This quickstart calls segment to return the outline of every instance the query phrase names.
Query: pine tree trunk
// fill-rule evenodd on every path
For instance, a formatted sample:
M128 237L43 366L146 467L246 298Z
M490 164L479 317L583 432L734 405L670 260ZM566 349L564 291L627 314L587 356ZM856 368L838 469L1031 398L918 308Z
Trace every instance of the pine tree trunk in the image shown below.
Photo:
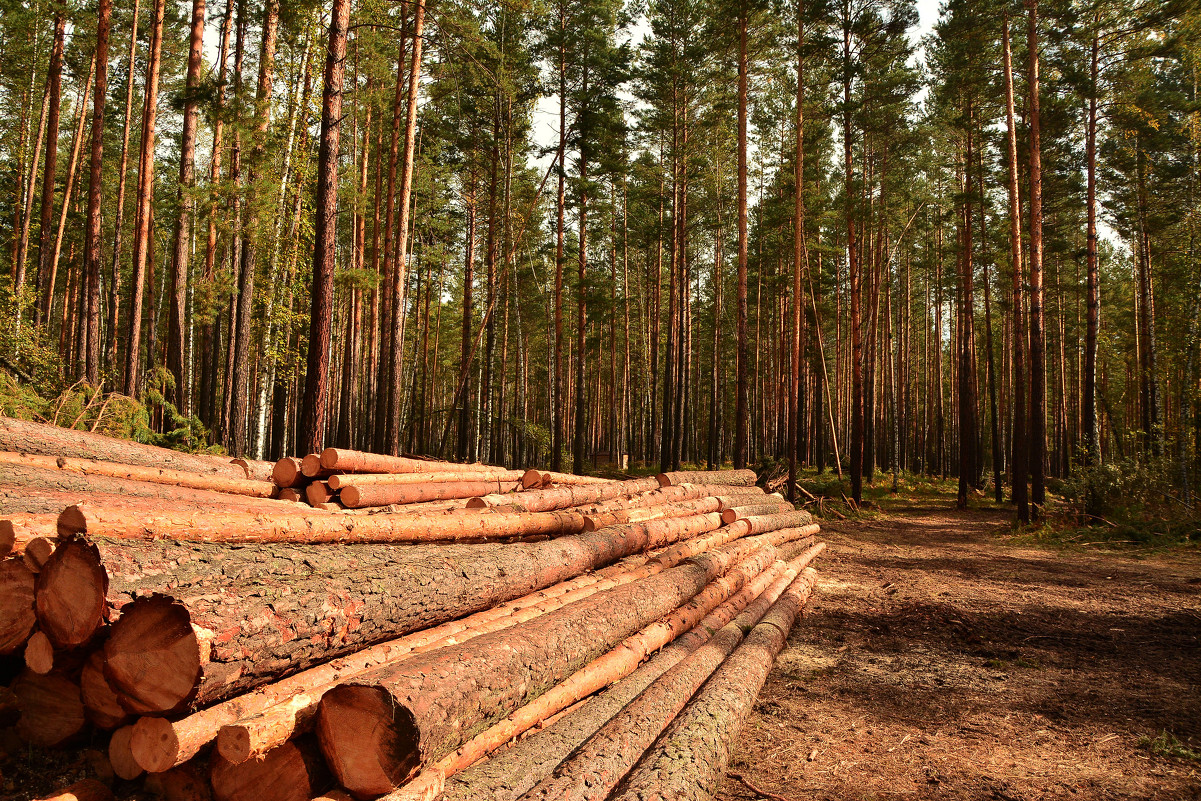
M48 108L40 215L38 287L42 293L34 318L35 325L48 324L52 298L44 291L52 261L52 229L61 107L61 87L66 18L64 9L60 7L55 10L53 41L47 73ZM64 196L64 208L68 199Z
M101 220L104 114L107 96L108 52L113 6L112 0L100 0L98 7L95 60L95 81L91 139L89 188L87 205L84 256L87 285L86 294L85 364L84 375L89 385L100 386L100 320Z
M1004 80L1005 85L1007 130L1008 198L1010 230L1010 251L1012 287L1013 428L1011 434L1012 455L1011 460L1013 501L1017 507L1019 522L1028 523L1030 519L1027 480L1028 475L1026 426L1027 422L1026 407L1025 331L1023 319L1023 301L1024 285L1020 223L1021 212L1019 194L1017 141L1012 62L1009 32L1009 18L1006 12L1003 22Z
M740 0L738 10L738 199L738 247L736 337L737 344L734 466L738 470L747 467L749 458L748 381L748 363L749 357L747 335L748 271L748 156L747 152L749 60L747 39L748 13L745 0Z
M350 0L332 0L327 55L324 73L323 104L315 199L313 282L307 364L299 432L298 451L305 453L321 452L324 441L327 409L329 366L328 361L331 335L336 248L337 172L347 34L350 12Z
M151 47L147 65L145 99L143 113L139 174L137 219L135 227L133 265L130 294L130 309L124 382L124 394L135 398L140 390L141 338L144 295L148 254L153 245L150 220L153 197L154 148L162 41L165 7L165 0L155 0L151 36Z
M1038 0L1025 0L1028 17L1028 52L1029 164L1030 196L1029 205L1030 225L1029 238L1030 258L1030 414L1029 439L1031 450L1029 457L1031 484L1030 501L1039 516L1045 501L1046 440L1045 429L1045 352L1043 298L1043 244L1042 175L1040 133L1038 18Z

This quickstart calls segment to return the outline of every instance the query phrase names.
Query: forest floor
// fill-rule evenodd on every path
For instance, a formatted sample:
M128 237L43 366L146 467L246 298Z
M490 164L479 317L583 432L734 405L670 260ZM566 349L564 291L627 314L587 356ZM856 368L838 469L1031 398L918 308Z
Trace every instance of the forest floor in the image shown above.
M777 662L741 736L718 798L722 801L915 798L920 799L1201 799L1201 554L1195 549L1105 551L1032 547L1011 528L1012 512L996 509L955 510L953 496L881 503L882 510L866 519L822 523L829 549L818 559L819 586Z

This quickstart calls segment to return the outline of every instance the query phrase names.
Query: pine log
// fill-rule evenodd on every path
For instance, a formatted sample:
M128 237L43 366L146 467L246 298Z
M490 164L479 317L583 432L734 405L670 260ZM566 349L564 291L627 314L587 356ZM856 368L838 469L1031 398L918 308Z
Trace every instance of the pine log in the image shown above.
M722 509L720 501L712 498L699 498L675 503L666 503L650 506L635 506L598 512L591 509L585 516L584 531L595 531L606 526L702 513L719 513Z
M35 587L35 576L20 557L11 557L0 561L0 655L15 653L24 646L36 625L36 615L34 607Z
M682 712L621 782L610 798L628 801L643 799L648 788L665 798L707 800L716 792L729 760L731 750L777 655L783 649L789 633L815 579L813 568L807 568L736 650L726 659Z
M34 573L38 573L55 550L55 543L47 537L36 537L31 539L25 544L22 557L27 567Z
M750 527L741 522L708 535L686 540L659 551L630 556L605 568L567 580L516 599L431 628L368 648L207 708L174 722L161 718L141 718L135 728L134 751L142 766L154 773L185 762L219 734L218 747L227 760L237 763L258 755L308 727L322 694L330 685L383 664L394 662L457 636L462 642L468 632L485 633L498 623L511 624L531 619L533 610L543 613L582 599L598 591L653 575L707 550L720 547L745 535ZM811 536L811 530L797 530L795 537Z
M305 498L310 505L317 507L330 502L334 498L334 494L327 482L322 480L315 480L305 486Z
M607 483L612 480L599 477L540 471L531 468L523 474L522 480L523 486L527 489L543 488L553 484L558 485L575 485Z
M778 551L769 545L758 549L723 575L711 582L688 603L627 639L611 651L589 663L568 678L423 771L410 784L388 796L391 801L416 801L437 796L442 791L445 777L459 772L530 729L601 689L631 674L644 659L699 623L758 576L773 569Z
M513 801L550 774L556 767L657 678L708 641L711 636L745 610L757 620L796 576L795 563L778 562L766 571L631 674L570 713L523 740L458 774L448 778L444 784L443 801Z
M246 471L227 457L186 453L93 433L4 417L0 417L0 450L55 456L106 461L199 473L210 473L236 479L246 478Z
M26 642L24 650L24 661L27 668L35 674L47 674L54 668L54 649L49 639L44 632L39 630L34 632Z
M375 474L369 473L333 474L328 477L332 489L340 489L352 485L360 487L386 485L403 485L446 482L500 482L506 484L519 484L523 475L523 471L481 466L468 470L415 473Z
M656 521L530 544L433 546L387 549L376 547L325 549L318 547L283 549L304 566L317 565L308 576L297 573L279 581L257 564L250 576L238 579L209 566L195 566L184 593L170 589L186 570L185 543L153 542L169 558L144 564L140 572L119 567L111 570L110 604L126 603L104 646L107 677L127 709L143 714L164 713L209 704L363 647L495 605L651 547L658 547L720 527L718 515L700 515L689 518ZM190 547L248 567L263 546L246 546L234 549ZM136 565L139 552L127 543L98 541L105 564L123 558ZM127 603L132 593L171 592L177 597L158 595ZM360 560L351 571L344 563ZM288 562L285 569L295 570L297 562Z
M279 489L278 500L295 503L304 500L304 497L301 492L296 489L288 487Z
M210 774L214 800L219 801L309 801L331 785L330 774L323 762L319 751L311 740L303 739L296 742L286 743L268 753L264 758L235 765L224 760L218 754L212 757Z
M668 670L604 725L546 779L521 796L521 801L603 801L681 711L697 691L760 621L752 610L747 610L712 636L706 643ZM810 594L812 573L801 573L763 616L770 622L792 617ZM793 608L791 612L780 609L780 605Z
M93 460L8 452L0 452L0 463L7 469L12 466L29 467L45 470L57 470L65 473L125 480L264 498L273 497L275 490L274 484L264 481L255 481L239 476L234 478L210 472L200 473L137 465L131 465Z
M262 482L270 482L272 479L272 474L274 463L263 460L256 460L239 457L230 460L231 463L242 468L245 472L245 477L250 480Z
M111 790L103 783L95 779L84 779L66 788L38 800L41 801L113 801L114 796Z
M384 455L337 448L325 448L320 457L320 463L323 468L344 473L417 473L441 471L472 471L486 466L478 464L462 464L449 462Z
M295 457L285 456L277 461L274 465L271 472L271 479L279 488L293 488L302 486L310 480L302 474L302 461Z
M21 465L6 465L4 469L5 486L0 487L3 514L8 517L24 513L59 513L67 506L85 501L99 505L130 508L140 507L193 509L198 511L218 509L229 509L278 513L297 512L290 505L276 500L222 492L40 468ZM15 502L10 500L16 492Z
M144 789L164 801L212 801L212 792L209 777L209 768L198 759L163 772L148 774L143 782Z
M0 559L16 554L21 556L29 542L41 537L55 537L57 532L57 516L62 507L58 507L53 514L41 513L26 513L14 514L5 519L0 520Z
M744 486L740 485L718 484L711 484L699 482L683 482L678 484L670 484L669 487L679 487L703 495L746 494L765 495L766 491L761 487L753 484Z
M282 701L221 727L217 740L217 748L228 761L238 763L259 755L299 733L308 730L322 696L334 683L347 681L355 674L382 667L433 649L458 644L473 638L525 622L605 590L655 575L700 552L699 548L676 546L636 566L630 558L590 576L582 577L450 623L409 636L380 646L378 656L364 651L336 664L310 670L302 684L300 675L292 677L267 690ZM159 743L180 740L169 730L185 728L147 718L145 725L147 762L158 759L157 764L179 758L178 749L164 754ZM738 560L756 548L811 536L809 530L795 529L780 535L763 535L739 549L726 546L732 559ZM213 714L206 710L194 716L211 718ZM716 545L727 545L713 538L703 538Z
M643 581L609 590L515 628L478 637L456 647L434 651L354 678L324 694L316 727L322 751L341 785L357 797L389 792L430 762L441 758L507 713L525 704L647 624L687 602L730 566L730 557L710 552Z
M526 514L454 515L358 515L324 514L309 516L290 515L280 516L238 511L185 512L168 510L135 518L123 512L87 504L78 504L66 508L58 518L59 536L86 535L96 537L147 539L166 537L189 541L219 543L223 542L360 543L446 542L543 535L554 536L583 532L583 516L569 511Z
M79 685L67 677L58 672L42 675L25 670L15 679L10 688L16 697L21 716L17 723L17 732L24 739L35 746L54 747L64 744L79 735L84 729L86 723Z
M476 500L491 493L511 493L520 486L517 482L502 482L494 480L470 481L448 481L411 484L368 484L348 483L344 475L340 483L340 500L349 508L360 508L466 498ZM468 508L473 506L469 501Z
M738 486L754 486L757 481L757 476L753 470L745 469L733 470L701 471L677 471L658 474L657 479L661 486L689 483L700 484Z
M506 495L491 495L478 498L467 505L472 508L478 508L512 504L525 511L534 512L570 508L650 491L658 488L658 482L651 478L626 481L617 481L593 485L574 486L570 485L538 490L528 490L515 497Z
M780 502L773 502L743 505L726 508L721 514L723 523L728 524L739 519L790 512L796 510L793 506L785 501Z
M81 696L87 718L98 728L106 730L116 729L129 721L130 716L120 705L116 694L112 689L104 675L102 650L96 650L91 653L85 662L80 675Z
M109 761L116 776L125 780L133 780L142 775L144 771L135 761L130 750L130 741L133 729L132 725L127 725L114 730L110 738L108 752Z

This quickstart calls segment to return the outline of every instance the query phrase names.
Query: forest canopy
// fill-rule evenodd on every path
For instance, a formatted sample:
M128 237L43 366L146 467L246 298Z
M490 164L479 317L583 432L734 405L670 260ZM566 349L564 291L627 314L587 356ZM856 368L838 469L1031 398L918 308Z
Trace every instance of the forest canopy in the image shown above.
M1151 487L1192 508L1201 485L1201 104L1201 9L1186 0L945 1L925 36L910 0L504 0L330 0L0 0L0 262L0 411L41 416L66 393L119 393L145 404L142 432L266 459L333 446L579 471L599 466L780 463L848 474L853 499L881 472L959 476L961 505L975 491L1010 492L1023 520L1045 504L1048 481L1090 507Z

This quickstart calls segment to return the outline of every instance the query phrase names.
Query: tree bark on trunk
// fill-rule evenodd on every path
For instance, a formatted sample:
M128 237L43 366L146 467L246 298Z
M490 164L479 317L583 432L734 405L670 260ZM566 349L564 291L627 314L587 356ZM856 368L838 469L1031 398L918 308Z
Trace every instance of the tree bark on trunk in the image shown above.
M1012 498L1017 508L1019 522L1026 523L1030 521L1028 490L1026 387L1025 349L1026 345L1023 308L1024 284L1020 223L1021 213L1019 190L1018 159L1012 60L1009 31L1009 20L1007 12L1003 18L1004 79L1006 100L1007 148L1008 181L1007 185L1012 294L1013 423L1011 437Z
M108 53L113 7L113 0L100 0L98 7L95 60L95 80L91 137L90 166L84 249L84 259L87 285L86 294L85 366L84 377L89 384L99 387L100 381L100 322L101 220L104 114L107 97Z
M1046 442L1045 425L1045 352L1043 298L1043 240L1042 177L1040 127L1038 20L1038 0L1025 0L1028 17L1028 78L1030 199L1029 204L1030 228L1029 234L1030 262L1030 421L1028 438L1031 448L1029 459L1031 481L1030 500L1036 516L1041 516L1045 498Z
M749 455L748 384L749 345L747 337L748 271L748 109L749 58L748 53L748 8L745 0L740 0L738 8L738 89L737 131L738 143L738 250L736 328L736 389L734 467L740 469L747 467Z
M331 334L336 253L337 170L347 35L350 12L350 0L332 0L324 81L321 138L318 156L314 240L313 281L309 339L303 401L300 423L299 450L306 453L321 452L325 433L328 395L329 351Z
M65 10L58 6L55 10L53 41L47 73L48 111L40 213L38 287L43 293L52 261L53 216L61 105L62 72L66 19ZM39 327L44 320L48 322L52 299L42 295L35 311L34 323ZM64 195L64 207L69 200ZM18 285L18 301L21 293Z

